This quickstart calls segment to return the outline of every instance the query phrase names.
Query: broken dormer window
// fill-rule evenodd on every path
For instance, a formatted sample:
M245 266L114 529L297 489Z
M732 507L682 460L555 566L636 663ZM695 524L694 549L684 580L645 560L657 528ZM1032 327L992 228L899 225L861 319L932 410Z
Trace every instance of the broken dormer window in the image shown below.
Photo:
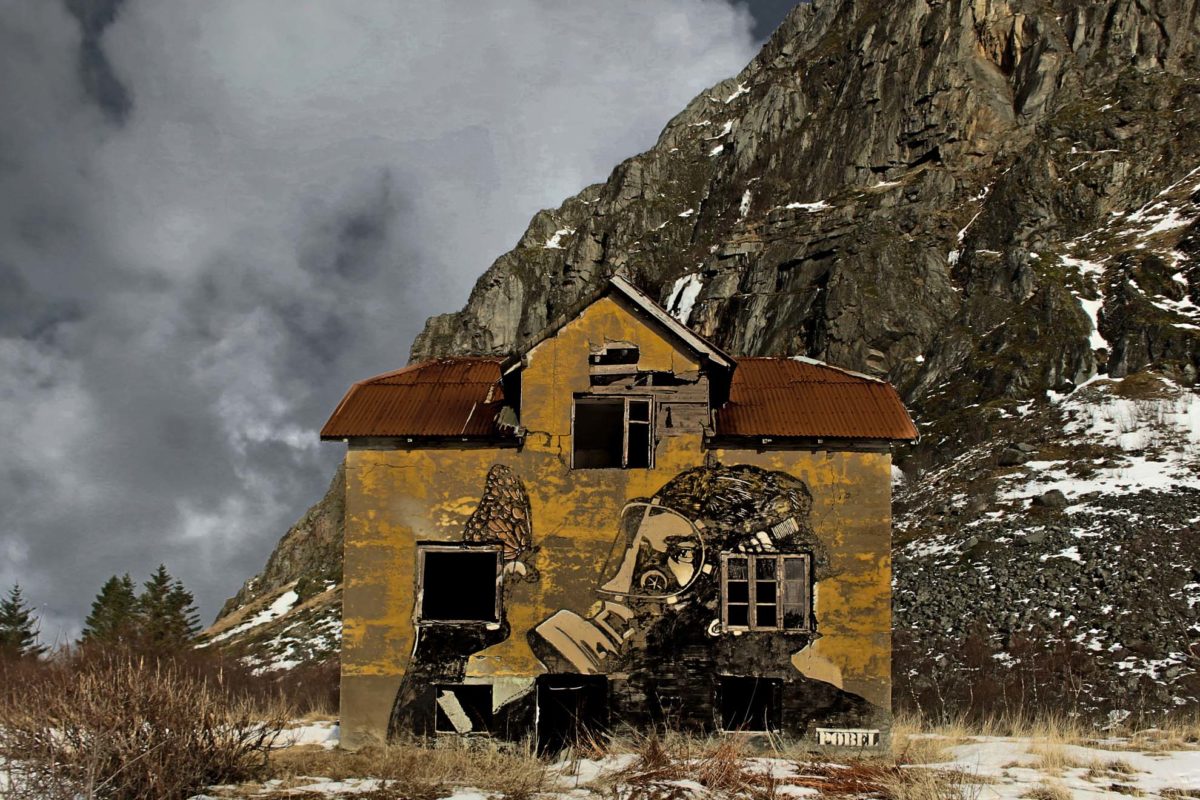
M652 399L645 397L580 397L575 400L573 419L573 469L617 468L640 469L649 468L653 464Z
M727 554L721 558L722 610L722 627L726 630L764 630L807 631L811 629L812 604L811 599L810 558L807 554L784 555L770 554Z
M639 349L637 345L629 342L608 342L603 346L592 350L589 359L589 364L592 368L615 367L621 367L623 372L634 372L639 359Z
M594 386L603 386L635 379L638 375L639 348L634 343L620 341L606 343L602 346L592 346L589 358L590 383Z

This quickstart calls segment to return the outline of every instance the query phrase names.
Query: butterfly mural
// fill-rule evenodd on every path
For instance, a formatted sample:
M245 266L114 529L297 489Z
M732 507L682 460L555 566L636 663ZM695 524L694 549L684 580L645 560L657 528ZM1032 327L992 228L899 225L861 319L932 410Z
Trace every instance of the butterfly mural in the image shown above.
M523 482L512 470L503 465L493 465L488 472L481 500L464 527L463 540L468 543L497 544L501 546L501 555L506 572L521 575L530 580L536 579L536 572L528 562L534 551L532 531L532 516L529 497Z

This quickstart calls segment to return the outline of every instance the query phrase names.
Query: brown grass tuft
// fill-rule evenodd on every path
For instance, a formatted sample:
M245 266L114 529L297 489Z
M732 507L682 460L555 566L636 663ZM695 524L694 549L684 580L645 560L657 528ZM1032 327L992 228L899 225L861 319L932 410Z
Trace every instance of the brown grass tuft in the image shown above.
M402 795L417 798L433 796L447 786L470 786L515 797L524 797L548 788L548 764L536 756L528 743L514 748L501 748L490 740L450 739L433 748L413 742L350 752L313 747L289 748L273 753L270 760L269 777L287 782L311 775L337 780L356 778L375 778L382 780L385 787Z
M1060 784L1052 782L1044 782L1032 788L1022 796L1028 800L1072 800L1072 795L1069 790L1064 787Z
M183 798L208 785L251 778L265 767L270 746L287 719L285 715L264 715L248 703L231 699L220 684L191 676L171 662L134 658L126 654L96 654L79 661L0 667L0 759L7 764L8 798L113 798L117 800L169 800Z

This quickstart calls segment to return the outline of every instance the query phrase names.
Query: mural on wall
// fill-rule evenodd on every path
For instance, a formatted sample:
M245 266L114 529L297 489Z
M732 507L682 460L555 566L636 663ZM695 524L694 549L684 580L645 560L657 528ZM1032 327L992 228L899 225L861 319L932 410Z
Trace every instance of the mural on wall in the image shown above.
M747 727L803 734L811 724L867 725L877 710L863 698L845 691L837 677L822 681L812 670L799 671L793 659L823 635L814 586L831 575L829 554L811 525L812 495L806 484L794 476L749 465L709 465L680 472L652 496L627 502L617 518L593 523L614 527L614 542L590 597L580 599L580 607L558 610L524 634L529 647L548 673L537 679L539 690L499 700L486 683L463 684L469 657L510 638L504 599L521 582L538 580L530 501L522 479L506 466L490 467L479 502L463 527L461 544L443 541L417 544L425 574L419 575L415 647L393 705L388 734L451 732L521 737L533 727L544 695L569 697L564 718L577 724L585 701L599 719L700 730ZM452 603L478 594L477 615L423 616L435 578ZM470 571L431 573L432 558L451 559L458 553L476 560Z
M536 571L529 562L534 552L532 529L532 515L528 493L521 479L507 466L496 464L489 469L480 502L464 527L463 540L469 543L487 543L500 545L505 571L533 580L537 579Z
M551 672L621 676L613 690L616 715L684 727L711 728L721 716L713 701L722 692L722 677L771 680L776 697L772 714L781 719L783 709L800 728L809 720L841 717L858 722L871 713L866 701L827 682L804 677L790 659L820 637L819 610L814 608L813 585L829 576L829 555L811 527L812 495L804 482L786 473L746 465L697 467L680 473L649 498L635 500L624 506L610 556L597 584L595 602L585 616L570 608L557 611L529 633L530 646ZM725 693L731 695L733 683L725 681Z
M432 733L443 728L461 733L526 726L533 709L514 705L504 713L514 719L497 719L486 686L446 688L463 680L468 659L473 654L506 640L511 632L505 613L505 584L511 580L537 581L540 574L532 562L537 550L533 542L532 510L525 484L509 467L497 464L489 468L479 503L464 525L461 546L450 542L430 542L418 545L419 561L415 615L416 634L411 661L395 697L389 723L389 737L401 732ZM453 612L439 615L440 608L431 608L431 600L442 600Z

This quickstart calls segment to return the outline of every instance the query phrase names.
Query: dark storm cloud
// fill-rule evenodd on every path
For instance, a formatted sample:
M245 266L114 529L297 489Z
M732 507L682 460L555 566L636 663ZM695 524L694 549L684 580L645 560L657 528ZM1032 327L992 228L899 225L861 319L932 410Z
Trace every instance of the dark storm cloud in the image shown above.
M765 41L779 25L787 14L797 5L798 0L745 0L745 4L748 8L753 18L752 34L756 40Z
M281 532L323 493L342 448L318 443L315 432L351 381L402 365L425 316L461 305L474 278L518 238L531 214L602 178L617 161L651 144L663 123L697 91L737 71L753 54L749 13L721 0L616 0L603 6L510 0L465 16L454 4L362 0L349 5L307 0L66 0L62 3L0 0L0 274L0 587L19 579L42 614L48 640L72 636L104 578L128 571L141 581L161 561L196 591L206 617L259 567Z
M124 0L64 0L67 10L77 19L82 34L77 59L79 74L84 90L112 122L118 123L123 122L132 109L132 102L125 87L117 77L105 53L101 39L105 29L114 22Z

